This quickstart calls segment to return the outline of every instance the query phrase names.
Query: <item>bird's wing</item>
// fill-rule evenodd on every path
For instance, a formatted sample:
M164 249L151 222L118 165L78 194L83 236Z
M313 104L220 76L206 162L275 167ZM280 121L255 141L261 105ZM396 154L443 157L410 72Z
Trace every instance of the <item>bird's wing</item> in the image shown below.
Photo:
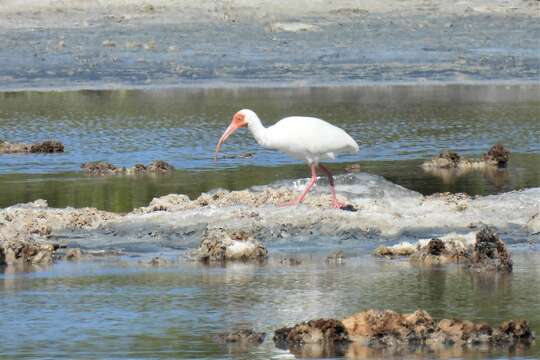
M336 154L343 153L356 153L359 147L355 140L351 137L343 130L321 119L310 117L297 117L296 116L282 119L274 125L268 128L271 140L271 147L288 152L319 154L332 153Z

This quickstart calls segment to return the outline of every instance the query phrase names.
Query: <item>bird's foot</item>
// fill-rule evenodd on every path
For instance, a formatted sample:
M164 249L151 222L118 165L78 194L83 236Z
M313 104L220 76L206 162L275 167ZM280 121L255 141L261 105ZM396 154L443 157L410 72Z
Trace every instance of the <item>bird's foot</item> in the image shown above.
M332 203L332 207L336 209L341 209L345 207L346 207L347 204L339 201L337 200L333 200Z

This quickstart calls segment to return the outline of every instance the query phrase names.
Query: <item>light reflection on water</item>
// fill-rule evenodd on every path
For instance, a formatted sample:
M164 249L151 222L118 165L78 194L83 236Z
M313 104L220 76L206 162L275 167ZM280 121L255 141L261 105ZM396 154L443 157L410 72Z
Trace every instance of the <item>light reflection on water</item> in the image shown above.
M210 267L182 262L174 267L157 269L142 267L131 259L73 264L63 263L35 272L0 275L0 295L3 317L0 327L3 335L0 339L0 358L15 358L49 356L80 358L116 357L121 358L221 358L228 356L245 359L279 358L286 353L274 347L271 338L274 329L308 319L324 317L341 318L367 308L377 308L408 312L422 307L438 319L455 317L487 322L493 325L510 318L527 318L536 330L540 330L540 313L537 302L540 292L537 277L540 272L540 257L522 250L514 253L515 271L512 275L490 276L475 274L454 267L423 269L412 266L406 261L377 260L368 255L348 258L343 265L327 265L321 253L305 254L300 266L282 266L275 258L265 265L234 264L223 267ZM234 346L228 347L216 341L215 335L237 327L248 327L269 333L265 343L259 347L243 349ZM483 358L505 357L511 354L531 358L540 356L540 347L536 344L529 348L479 350L443 349L438 356L447 357ZM374 358L391 354L360 348L351 348L349 354ZM417 353L414 357L424 358L427 354Z

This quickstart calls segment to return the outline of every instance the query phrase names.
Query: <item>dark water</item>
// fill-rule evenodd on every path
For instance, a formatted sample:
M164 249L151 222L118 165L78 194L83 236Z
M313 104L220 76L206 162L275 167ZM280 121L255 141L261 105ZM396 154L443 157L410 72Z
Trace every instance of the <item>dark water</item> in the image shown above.
M293 355L274 347L271 338L274 329L309 319L324 317L341 318L368 308L392 309L408 313L422 307L436 318L458 317L496 325L508 318L527 318L536 330L540 331L540 313L538 309L540 259L537 252L519 250L514 255L516 267L513 274L493 276L475 274L453 267L426 269L417 268L404 261L377 260L368 255L358 255L373 247L360 244L348 252L354 254L341 265L326 265L323 252L340 246L323 239L328 244L315 251L307 244L297 244L303 263L298 266L284 266L278 263L279 255L267 265L232 264L225 267L208 267L191 264L184 264L162 269L145 268L130 259L76 264L62 263L33 272L0 274L0 305L2 309L0 359L26 358L115 359L184 358L293 359ZM418 358L506 358L510 356L533 359L540 357L540 347L536 342L531 348L483 349L444 348L433 354L384 352L362 348L348 350L351 358L411 357ZM265 343L254 348L228 347L215 340L216 335L237 327L247 327L268 333ZM279 246L272 246L271 252L279 254Z

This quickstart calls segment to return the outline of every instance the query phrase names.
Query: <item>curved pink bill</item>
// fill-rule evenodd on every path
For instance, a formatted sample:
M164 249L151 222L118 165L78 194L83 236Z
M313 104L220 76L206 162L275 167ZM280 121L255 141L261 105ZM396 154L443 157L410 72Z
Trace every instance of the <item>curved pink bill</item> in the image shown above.
M217 161L217 157L220 150L221 146L229 136L233 134L239 127L237 126L233 123L231 123L227 129L225 131L219 140L216 146L214 157L214 160Z

